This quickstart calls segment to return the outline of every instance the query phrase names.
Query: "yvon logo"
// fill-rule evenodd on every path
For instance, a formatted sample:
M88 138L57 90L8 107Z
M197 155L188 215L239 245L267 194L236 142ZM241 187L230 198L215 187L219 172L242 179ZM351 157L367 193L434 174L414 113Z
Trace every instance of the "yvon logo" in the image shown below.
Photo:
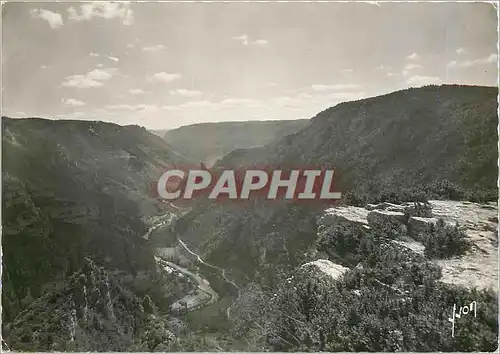
M156 184L156 193L158 197L169 201L182 199L187 200L202 196L215 200L247 200L255 196L259 196L269 200L283 199L292 200L311 200L334 201L341 198L341 193L334 190L334 183L335 171L331 169L294 168L290 169L259 169L211 171L207 169L194 169L172 168L163 173Z

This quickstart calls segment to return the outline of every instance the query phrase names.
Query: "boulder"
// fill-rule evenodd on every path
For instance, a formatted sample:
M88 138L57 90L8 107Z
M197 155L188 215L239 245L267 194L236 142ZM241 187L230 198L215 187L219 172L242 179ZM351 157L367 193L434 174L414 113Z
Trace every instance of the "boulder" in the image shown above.
M351 206L345 207L339 207L331 208L326 210L323 219L323 226L331 226L335 224L342 223L351 223L363 226L368 227L367 216L369 211L363 208Z
M395 212L404 213L406 209L404 206L398 205L393 205L395 206L390 206L386 208L387 211L391 211Z
M405 214L401 212L390 211L384 210L373 210L368 213L367 218L368 225L373 228L383 228L389 226L393 226L398 228L405 223Z
M431 225L435 225L439 220L436 218L412 217L411 216L408 222L408 226L409 236L418 241L422 241L422 236L430 231ZM445 221L446 224L450 226L454 226L457 224L449 221Z
M402 212L410 216L428 217L429 218L433 216L432 213L432 206L430 203L414 202L405 202L407 203L403 203L403 210Z
M409 236L417 240L421 239L420 235L429 232L431 225L435 225L437 223L438 219L434 218L412 217L411 216L408 222L409 230Z
M332 262L328 260L320 259L315 261L303 264L302 267L315 267L321 271L322 272L330 276L334 279L337 279L350 269L340 265Z
M399 209L404 208L400 205L387 202L383 202L374 206L374 209L379 210L389 210L390 208L393 209Z

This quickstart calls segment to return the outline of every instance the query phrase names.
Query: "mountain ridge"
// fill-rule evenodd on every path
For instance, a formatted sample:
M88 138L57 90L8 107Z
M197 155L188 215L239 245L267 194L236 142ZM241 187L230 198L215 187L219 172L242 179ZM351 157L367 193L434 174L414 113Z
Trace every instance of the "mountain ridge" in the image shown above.
M399 91L384 96L339 104L317 114L306 128L260 148L236 150L226 156L213 167L218 169L239 168L257 165L327 165L337 169L336 187L345 195L354 194L356 203L362 205L380 199L409 198L426 195L427 189L454 190L465 195L461 190L472 190L471 194L491 199L498 199L497 180L497 87L431 86ZM282 229L280 238L292 249L294 243L302 244L312 242L315 236L312 228L307 236L300 236L288 222L286 202L278 208L259 203L239 208L224 205L214 206L209 203L201 202L179 222L181 237L211 262L227 268L237 267L236 260L248 259L251 270L244 267L237 271L248 275L259 269L254 263L260 253L257 249L273 225ZM299 214L314 218L314 211L300 206L290 206ZM245 251L237 250L237 238L245 245ZM226 253L236 252L230 257L221 257L222 249ZM234 241L230 235L239 234ZM199 241L199 233L205 236Z
M273 120L251 121L234 121L220 122L200 123L184 126L167 131L163 138L177 150L193 161L212 164L217 160L233 150L241 148L247 148L265 145L276 139L299 130L308 124L309 120L303 119L296 120Z
M39 297L49 283L62 281L82 266L85 257L89 256L100 265L121 269L129 273L146 272L153 274L155 265L152 252L141 237L147 230L146 219L161 212L165 208L150 193L149 181L157 179L166 165L186 161L170 150L167 143L138 126L122 127L112 123L80 121L65 121L38 119L10 119L5 116L2 120L2 154L3 196L2 200L3 292L3 315L4 323L11 321L22 306L25 297Z

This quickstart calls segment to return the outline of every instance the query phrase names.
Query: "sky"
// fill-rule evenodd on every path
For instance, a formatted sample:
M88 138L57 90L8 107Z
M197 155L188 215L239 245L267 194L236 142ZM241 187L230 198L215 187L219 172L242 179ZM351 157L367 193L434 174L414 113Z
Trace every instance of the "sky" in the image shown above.
M104 120L124 125L137 124L152 129L172 129L183 125L204 122L311 118L321 111L342 102L380 95L406 88L434 84L460 84L498 86L497 12L491 4L481 3L299 3L205 3L74 2L70 3L28 2L3 4L2 12L2 115L14 117L41 117L55 119Z

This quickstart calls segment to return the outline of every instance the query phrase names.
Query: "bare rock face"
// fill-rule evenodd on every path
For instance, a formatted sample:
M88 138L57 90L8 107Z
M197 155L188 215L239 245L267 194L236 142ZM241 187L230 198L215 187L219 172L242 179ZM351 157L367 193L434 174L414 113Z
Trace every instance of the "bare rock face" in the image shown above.
M443 269L442 281L448 283L462 285L468 287L490 288L498 291L498 222L498 206L489 203L487 208L480 204L467 202L447 201L429 201L433 207L433 216L436 218L441 218L448 222L458 222L464 228L467 235L473 246L471 251L465 255L456 259L440 260L436 261Z
M325 214L323 220L323 225L328 226L332 225L339 222L344 222L357 224L363 226L368 227L368 222L367 218L369 211L363 208L351 206L346 206L348 207L332 208L325 210Z
M435 260L433 261L442 267L442 282L456 284L468 287L491 288L498 291L498 207L496 203L480 204L470 202L450 201L431 201L425 206L428 217L413 216L411 211L423 207L410 202L397 205L389 203L369 204L364 208L349 206L326 209L322 224L327 227L340 222L348 222L368 228L395 226L403 229L407 227L409 238L392 240L410 251L423 256L425 248L422 243L421 235L426 234L431 226L441 219L451 226L459 225L465 232L472 244L472 250L463 256L451 259Z
M315 261L303 264L302 267L316 267L322 272L332 277L334 280L337 279L350 269L343 266L332 262L328 260L320 259Z

